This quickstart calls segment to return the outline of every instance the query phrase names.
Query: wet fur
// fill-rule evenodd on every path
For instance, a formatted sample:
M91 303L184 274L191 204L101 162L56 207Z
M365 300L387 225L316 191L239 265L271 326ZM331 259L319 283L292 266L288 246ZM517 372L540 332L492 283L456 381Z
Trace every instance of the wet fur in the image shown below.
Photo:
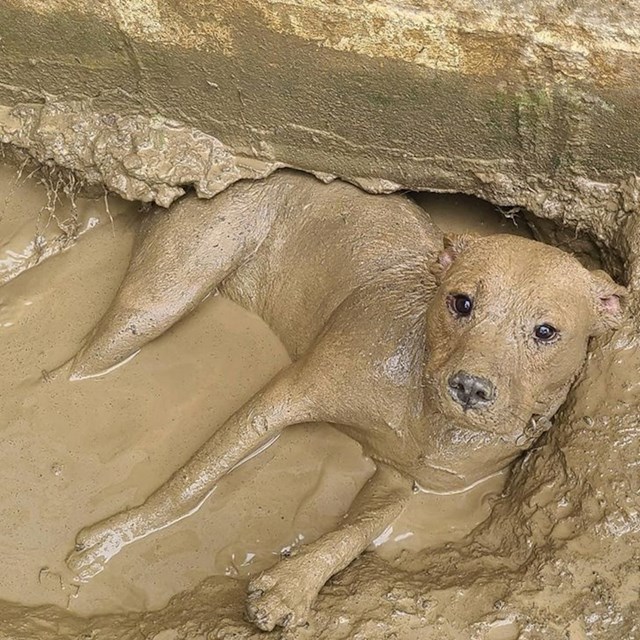
M80 531L68 564L82 581L92 578L121 547L162 528L196 508L208 496L220 477L251 452L287 426L303 422L331 421L360 442L379 469L357 497L341 526L254 579L249 585L247 616L262 629L305 623L317 593L332 575L349 564L400 514L416 485L433 492L459 491L510 463L546 429L583 363L589 337L617 324L625 291L600 272L592 274L563 252L531 241L506 236L486 238L457 237L446 242L423 210L402 196L372 196L340 181L325 185L306 175L284 170L262 181L237 183L209 202L188 195L168 211L156 210L142 221L129 269L111 306L71 365L72 379L100 375L144 346L197 306L214 289L263 317L283 341L294 361L233 415L190 460L142 504ZM477 370L497 383L496 405L485 411L463 411L446 392L447 377L458 368ZM531 341L530 329L547 312L562 326L562 343L545 350ZM467 322L453 317L447 299L452 290L471 290L479 309Z

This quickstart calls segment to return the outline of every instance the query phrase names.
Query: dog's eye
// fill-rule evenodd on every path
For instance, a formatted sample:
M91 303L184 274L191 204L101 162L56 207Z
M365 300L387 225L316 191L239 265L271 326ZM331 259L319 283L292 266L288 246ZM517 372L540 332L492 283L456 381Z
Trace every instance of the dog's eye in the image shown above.
M466 317L470 315L473 309L473 300L468 296L464 294L456 294L449 297L449 305L452 311L457 315L462 317Z
M558 330L551 325L547 324L542 324L536 326L534 330L534 335L537 341L542 342L549 342L556 338L558 334Z

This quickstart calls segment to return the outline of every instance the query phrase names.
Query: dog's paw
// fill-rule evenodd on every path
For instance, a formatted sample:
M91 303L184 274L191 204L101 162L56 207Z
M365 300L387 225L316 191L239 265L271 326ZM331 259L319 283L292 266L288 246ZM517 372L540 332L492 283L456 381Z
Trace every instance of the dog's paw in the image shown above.
M74 550L69 555L66 560L67 565L77 579L82 582L87 581L104 569L105 564L127 544L132 540L123 527L116 519L108 519L80 531L77 536Z
M311 606L317 595L318 591L309 584L299 580L296 571L288 571L287 561L263 573L249 583L246 610L248 619L260 629L266 631L272 631L276 626L285 627L303 626L307 621L311 610Z

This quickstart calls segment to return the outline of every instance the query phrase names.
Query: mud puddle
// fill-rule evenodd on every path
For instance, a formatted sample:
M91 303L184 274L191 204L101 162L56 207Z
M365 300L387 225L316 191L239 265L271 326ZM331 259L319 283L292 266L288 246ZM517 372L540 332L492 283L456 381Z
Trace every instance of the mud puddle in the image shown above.
M334 526L374 468L355 443L327 425L306 425L287 430L269 449L242 465L224 480L196 514L124 550L90 583L77 587L65 569L64 560L79 529L129 505L139 503L209 437L212 431L289 361L283 347L262 320L217 295L206 300L196 312L107 376L73 383L47 373L72 356L109 303L126 268L137 212L135 206L121 201L56 200L31 178L17 181L14 168L0 167L0 283L0 320L2 367L0 374L0 482L1 501L0 552L3 558L0 599L32 605L55 603L82 615L161 608L174 593L193 587L209 575L242 576L262 570L292 546L314 539ZM465 493L451 496L416 495L406 514L376 541L377 551L388 559L464 537L489 514L493 498L503 488L503 473ZM492 207L463 197L425 196L419 198L443 227L455 230L514 231ZM45 260L48 254L72 248Z

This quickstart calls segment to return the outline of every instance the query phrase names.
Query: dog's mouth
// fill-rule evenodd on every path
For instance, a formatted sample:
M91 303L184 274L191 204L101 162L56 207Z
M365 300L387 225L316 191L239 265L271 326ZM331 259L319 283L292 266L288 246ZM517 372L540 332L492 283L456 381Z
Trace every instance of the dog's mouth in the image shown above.
M430 395L431 404L441 416L451 423L468 430L489 433L499 436L504 441L511 441L517 448L526 449L541 435L551 427L551 422L548 416L540 413L514 412L502 404L496 404L489 406L476 407L457 403L442 387L432 388Z

